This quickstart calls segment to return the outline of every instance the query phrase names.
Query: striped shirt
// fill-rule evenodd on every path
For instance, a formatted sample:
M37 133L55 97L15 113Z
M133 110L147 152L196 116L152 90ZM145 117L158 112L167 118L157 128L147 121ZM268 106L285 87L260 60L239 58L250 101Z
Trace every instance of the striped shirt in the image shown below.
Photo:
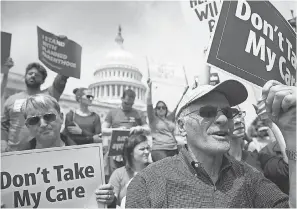
M134 177L128 188L126 200L126 208L182 208L191 207L195 208L204 207L210 208L221 207L225 208L229 207L238 208L249 207L264 208L276 207L280 208L289 207L288 202L288 196L282 192L276 185L269 180L265 178L261 172L243 162L239 162L226 155L223 157L222 166L219 175L218 181L214 183L200 164L193 161L186 147L184 147L179 154L173 157L169 157L154 163L147 167Z

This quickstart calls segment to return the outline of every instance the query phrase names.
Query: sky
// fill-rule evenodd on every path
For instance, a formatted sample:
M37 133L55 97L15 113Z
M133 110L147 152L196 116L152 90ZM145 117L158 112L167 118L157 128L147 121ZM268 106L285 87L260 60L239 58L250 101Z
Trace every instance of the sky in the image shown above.
M86 87L97 81L92 75L108 53L116 47L115 39L119 24L122 28L122 35L124 39L124 48L135 56L135 61L143 75L143 84L147 78L146 56L154 61L164 63L173 63L179 66L184 66L189 82L193 83L193 77L200 73L199 69L204 67L203 49L209 44L204 35L208 28L203 27L194 29L191 17L183 6L189 2L167 1L74 1L1 1L1 30L12 34L11 56L16 64L10 71L23 74L27 65L31 62L38 61L37 46L37 26L56 35L65 35L82 46L82 54L81 79L69 78L64 94L72 94L73 89L77 87ZM164 100L172 110L175 106L183 90L183 80L179 86L165 86L157 83L153 92L154 101ZM296 3L292 1L273 1L274 6L279 10L286 19L293 18L289 9L296 9ZM48 77L42 88L46 88L51 85L56 74L48 70ZM225 80L228 76L220 72L221 79Z

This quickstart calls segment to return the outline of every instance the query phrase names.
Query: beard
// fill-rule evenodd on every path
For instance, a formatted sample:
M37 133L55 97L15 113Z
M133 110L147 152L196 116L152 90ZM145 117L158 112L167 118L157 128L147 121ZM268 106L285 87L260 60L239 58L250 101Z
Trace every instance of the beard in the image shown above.
M32 83L31 83L27 80L25 80L25 83L27 87L35 89L40 87L41 85L41 83L36 82L36 81Z

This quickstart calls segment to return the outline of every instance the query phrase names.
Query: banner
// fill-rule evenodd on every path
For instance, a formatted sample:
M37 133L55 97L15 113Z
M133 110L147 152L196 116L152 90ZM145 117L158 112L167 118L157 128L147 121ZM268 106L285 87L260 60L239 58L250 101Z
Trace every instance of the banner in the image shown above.
M8 58L10 57L11 42L11 38L12 34L4 32L1 31L1 64L3 65L7 59ZM1 68L1 73L7 73L9 72L4 72L2 71L3 69Z
M63 75L80 79L81 63L81 55L82 47L74 41L67 39L61 39L60 37L53 34L45 31L38 27L37 26L38 42L38 52L40 61L50 69L55 72Z
M217 25L213 36L211 46L208 52L207 62L212 65L242 78L259 86L263 86L268 80L277 80L287 85L295 85L296 81L296 33L290 25L270 2L266 1L224 1L221 10Z
M184 15L186 19L186 21L190 21L193 22L193 26L200 28L201 33L206 33L209 39L211 33L214 31L216 18L219 12L221 4L221 0L188 0L186 1L182 1L180 2L182 9ZM203 28L203 31L201 31L201 28ZM204 30L207 28L209 30Z
M115 156L122 155L123 153L123 149L125 140L129 137L130 131L128 130L113 130L112 132L110 145L109 149L109 153L108 156Z
M13 152L3 153L1 161L1 202L8 208L24 207L37 208L99 208L105 206L96 202L96 197L94 193L98 186L105 183L103 161L102 144L90 144L92 145L69 146L57 148L42 149L38 149L27 151Z

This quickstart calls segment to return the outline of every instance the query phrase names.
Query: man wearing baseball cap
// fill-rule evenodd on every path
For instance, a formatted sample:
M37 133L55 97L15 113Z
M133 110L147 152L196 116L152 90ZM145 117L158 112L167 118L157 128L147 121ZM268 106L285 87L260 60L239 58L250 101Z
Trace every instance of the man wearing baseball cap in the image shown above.
M238 113L238 109L232 107L245 101L248 95L246 88L240 82L233 80L227 80L215 86L200 86L188 90L177 110L177 118L180 130L186 132L187 144L176 156L166 158L151 165L135 176L128 188L126 199L126 208L183 208L190 207L194 208L203 207L211 208L218 207L231 207L235 208L250 207L280 207L296 207L296 136L296 116L296 96L296 87L285 86L275 81L268 81L263 88L262 94L265 99L267 112L282 130L288 146L294 154L289 160L290 184L290 205L288 196L282 192L275 184L265 178L262 173L254 168L227 155L230 145L230 139L233 128L233 119Z

